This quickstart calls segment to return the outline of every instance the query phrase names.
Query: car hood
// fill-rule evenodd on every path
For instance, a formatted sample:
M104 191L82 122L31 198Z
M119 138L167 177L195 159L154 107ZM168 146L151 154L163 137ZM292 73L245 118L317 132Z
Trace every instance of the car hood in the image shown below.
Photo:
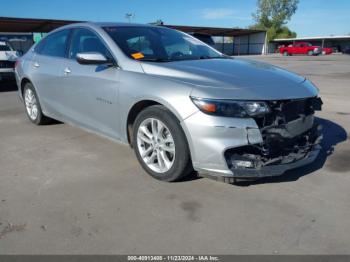
M292 99L310 97L317 95L317 89L308 81L304 78L295 74L269 64L246 59L209 59L180 61L163 63L141 62L142 66L145 73L181 82L193 86L191 96L200 97L222 99L240 99L263 100L271 100Z

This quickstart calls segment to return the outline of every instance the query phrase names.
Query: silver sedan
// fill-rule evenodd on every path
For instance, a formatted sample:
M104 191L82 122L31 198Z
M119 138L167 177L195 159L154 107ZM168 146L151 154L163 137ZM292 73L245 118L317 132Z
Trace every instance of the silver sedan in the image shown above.
M230 182L236 179L248 179L282 174L287 170L308 164L315 159L320 149L319 143L321 138L320 129L314 122L314 112L321 109L322 102L318 96L318 89L307 79L271 65L248 60L227 57L199 40L187 34L163 27L146 25L107 23L82 23L62 27L49 34L18 61L15 70L19 93L30 121L39 125L47 123L53 119L72 124L122 143L126 143L133 147L137 158L144 170L156 179L174 182L195 170L201 175L211 175Z

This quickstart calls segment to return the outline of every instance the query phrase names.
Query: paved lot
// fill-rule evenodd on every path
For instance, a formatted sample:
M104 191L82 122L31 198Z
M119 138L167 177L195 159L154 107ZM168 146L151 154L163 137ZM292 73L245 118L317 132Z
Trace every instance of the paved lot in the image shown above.
M249 57L282 66L306 76L319 86L325 105L319 116L325 127L324 151L314 165L290 172L282 177L234 186L205 179L196 179L172 184L159 182L151 178L141 170L132 152L127 146L119 145L65 124L38 127L30 124L12 86L1 83L0 104L0 254L62 254L128 254L142 253L153 254L175 253L250 254L350 254L350 145L349 141L350 119L350 56L333 55L325 57Z

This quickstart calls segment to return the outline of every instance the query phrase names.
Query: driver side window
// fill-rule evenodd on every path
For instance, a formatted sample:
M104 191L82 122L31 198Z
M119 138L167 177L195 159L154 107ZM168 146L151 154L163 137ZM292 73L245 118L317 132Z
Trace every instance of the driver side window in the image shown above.
M82 29L74 29L71 40L71 44L69 52L69 58L72 59L76 59L77 54L79 53L92 52L96 52L102 54L107 58L113 60L113 58L109 51L99 37L94 33L87 29L80 28Z

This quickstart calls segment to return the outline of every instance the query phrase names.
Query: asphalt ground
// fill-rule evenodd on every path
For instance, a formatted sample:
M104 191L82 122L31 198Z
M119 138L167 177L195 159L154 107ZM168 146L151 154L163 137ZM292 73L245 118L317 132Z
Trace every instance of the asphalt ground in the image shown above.
M332 55L330 56L306 57L256 56L247 58L265 61L291 70L306 76L318 86L324 103L323 111L317 114L324 127L323 151L312 165L294 170L280 177L231 185L193 176L185 181L174 183L159 182L147 175L140 167L131 149L66 124L56 124L45 126L36 126L30 123L17 96L14 82L0 83L0 254L204 254L350 254L350 145L349 141L350 119L350 56Z

